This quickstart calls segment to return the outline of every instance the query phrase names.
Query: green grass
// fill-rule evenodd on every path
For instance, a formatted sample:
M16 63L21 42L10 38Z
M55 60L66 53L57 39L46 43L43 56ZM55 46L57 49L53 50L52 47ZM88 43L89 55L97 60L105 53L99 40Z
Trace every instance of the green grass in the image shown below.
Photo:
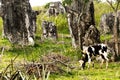
M40 33L41 31L41 23L43 20L48 21L50 21L54 23L57 27L58 32L61 33L68 34L69 32L68 24L66 14L62 15L63 14L59 14L59 15L55 17L56 16L52 16L48 17L49 16L45 13L42 13L36 17L39 18L37 20L37 24L38 26L37 27Z
M50 80L119 80L120 78L120 74L119 76L120 72L119 70L120 68L119 67L120 63L110 63L109 66L108 70L107 68L106 70L104 65L103 69L100 69L99 66L94 67L96 68L91 69L87 69L83 70L77 69L71 71L71 74L67 74L57 75L51 75L51 76ZM99 64L94 64L97 65Z
M107 41L111 39L113 35L111 34L102 34L100 37L101 42Z
M63 38L63 36L59 36L59 38L58 42L55 42L50 40L46 40L42 42L43 41L37 40L36 39L36 43L35 46L31 47L33 46L23 47L15 45L6 45L6 43L9 43L6 39L4 43L4 40L0 42L1 43L4 45L9 47L9 49L7 50L5 50L4 54L1 60L0 71L5 69L4 68L10 63L10 62L15 56L19 55L15 62L16 63L21 62L25 60L33 62L31 61L39 61L41 56L45 54L47 54L51 52L52 52L65 55L66 56L70 57L70 58L72 62L73 63L68 65L72 65L78 67L72 70L70 70L69 68L68 73L56 74L50 74L49 79L50 80L114 80L112 79L117 80L119 80L120 78L120 71L119 71L120 69L119 64L120 66L120 62L115 62L109 63L109 65L108 69L105 69L105 65L104 64L102 69L100 69L99 64L100 63L95 63L95 68L93 68L87 69L87 68L84 70L80 70L78 61L81 56L80 57L80 53L79 50L77 50L71 47L71 40L72 39L64 37L66 36L66 34ZM39 39L38 37L37 39ZM35 80L34 78L33 80Z
M93 14L95 14L95 18L96 26L99 28L100 19L103 14L107 14L108 13L113 12L113 10L108 3L101 3L103 2L98 3L94 1L95 6L94 4L95 13ZM116 7L116 4L113 4L114 7ZM118 8L119 11L120 7L120 5Z
M95 4L94 8L95 6L95 18L96 26L99 27L99 25L100 19L102 15L108 13L113 12L109 5L106 3L96 3L95 1L94 5Z

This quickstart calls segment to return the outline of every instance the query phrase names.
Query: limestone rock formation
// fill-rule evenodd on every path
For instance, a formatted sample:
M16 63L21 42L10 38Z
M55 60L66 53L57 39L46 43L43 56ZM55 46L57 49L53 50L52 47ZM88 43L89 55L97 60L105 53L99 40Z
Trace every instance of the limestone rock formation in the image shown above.
M56 40L58 37L57 33L57 29L56 25L52 22L46 21L42 21L42 34L44 39L46 39L50 38Z
M39 13L37 11L33 11L29 2L29 0L1 0L1 9L3 14L2 16L3 22L4 32L5 36L9 39L10 42L14 44L27 45L34 45L34 41L36 28L36 17Z
M47 12L49 16L53 16L51 15L56 16L59 14L64 14L65 12L65 8L63 7L61 2L51 2L49 8Z
M96 43L100 43L100 33L96 27L92 25L91 25L85 35L84 40L83 38L84 42L83 45L84 45L88 46Z
M82 46L84 42L85 44L83 45L89 45L91 44L87 44L83 41L85 40L82 38L87 36L85 35L89 33L86 33L90 31L88 31L90 26L93 25L95 27L94 12L94 7L93 0L88 0L90 1L86 2L83 0L73 0L72 4L68 7L66 7L66 8L68 15L68 23L70 32L72 39L72 44L74 48L75 46L75 48L79 46L79 47L83 47ZM98 40L100 36L99 37L99 31L97 30L98 32L98 33L94 32L97 33L94 35L98 35L97 37L90 37L88 38L92 38L93 42L97 42L97 43L101 40ZM97 28L95 28L96 31ZM96 41L97 40L99 41Z
M105 33L103 34L109 33L113 33L113 31L114 21L115 17L113 12L109 13L107 13L102 15L101 17L100 24L100 29L101 33ZM120 31L120 11L117 11L117 21L118 19L117 23L118 31Z

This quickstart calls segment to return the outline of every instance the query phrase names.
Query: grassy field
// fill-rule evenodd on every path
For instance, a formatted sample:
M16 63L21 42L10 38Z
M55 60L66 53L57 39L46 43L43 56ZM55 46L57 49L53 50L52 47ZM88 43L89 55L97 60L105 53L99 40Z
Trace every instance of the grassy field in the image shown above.
M23 47L12 45L6 40L0 40L0 44L3 46L5 46L5 50L3 55L1 59L0 71L2 71L10 64L12 59L16 56L19 55L17 59L15 60L14 64L22 63L24 60L27 61L31 61L31 62L35 61L39 61L42 55L47 54L52 52L65 55L66 56L70 58L72 62L68 65L72 65L76 67L75 69L68 69L68 71L67 73L63 73L53 74L50 75L48 80L120 80L120 66L119 68L120 62L110 62L109 65L108 69L105 69L105 65L104 64L102 70L99 66L99 63L95 63L95 68L93 68L82 70L79 68L79 64L78 61L80 58L80 53L79 51L74 49L71 47L70 38L62 37L64 36L59 35L60 39L59 38L58 42L54 42L49 40L44 40L46 41L42 42L38 39L36 42L36 44L33 48L32 46L26 47L23 48ZM33 80L35 80L34 78Z
M70 58L71 62L70 66L71 65L75 66L77 68L70 70L69 68L67 73L57 74L50 74L48 80L120 80L120 62L110 62L109 65L108 69L105 69L105 64L101 70L99 67L99 63L95 63L95 68L86 69L84 70L80 70L78 60L80 59L81 55L79 50L72 48L71 43L71 39L69 33L67 21L66 15L60 15L56 17L53 17L49 18L45 15L42 13L38 16L37 21L37 31L36 35L35 46L22 47L17 45L13 45L6 39L2 39L2 34L0 33L0 49L2 49L1 47L4 47L5 49L3 54L1 58L0 56L0 72L1 72L10 64L12 59L16 56L19 55L15 61L14 64L18 63L22 63L24 61L31 61L29 62L39 61L42 55L43 55L54 52L55 53L61 54ZM55 22L56 25L57 23L58 32L59 32L58 36L59 38L57 42L56 41L48 40L42 41L41 38L41 21L43 20L47 20ZM95 16L96 24L97 28L99 26L100 16L104 13L106 13L112 11L107 4L100 3L96 3L95 6ZM105 40L105 39L109 40L111 37L111 35L101 35L101 40ZM2 31L2 20L0 20L0 32L3 32ZM37 10L41 9L42 8L36 7L37 8L33 8ZM36 80L35 78L31 80ZM3 51L1 50L0 50L1 53Z
M99 66L96 65L100 65L99 64L95 64L96 66L94 69L88 69L82 70L78 69L74 70L71 71L71 74L67 74L63 75L65 74L61 75L51 75L51 77L54 76L54 77L49 79L54 80L120 80L120 74L119 76L120 72L119 70L120 68L119 67L120 63L111 63L110 62L109 67L108 69L104 69L105 67L105 65L103 69L100 69Z

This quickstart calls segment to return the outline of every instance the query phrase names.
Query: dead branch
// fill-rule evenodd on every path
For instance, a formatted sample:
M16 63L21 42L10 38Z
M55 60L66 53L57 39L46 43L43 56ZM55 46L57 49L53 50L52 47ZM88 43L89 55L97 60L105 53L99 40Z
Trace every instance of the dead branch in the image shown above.
M111 2L108 0L107 1L114 11L117 12L120 2L119 0L117 3L116 9L115 6L114 8L112 1Z
M115 11L117 11L120 3L120 1L118 1L117 6Z
M54 60L57 62L61 63L62 65L71 69L74 69L75 67L69 65L59 60Z
M115 10L116 10L112 3L112 0L111 2L108 0L106 0L115 12Z
M24 80L24 78L21 73L20 71L16 71L11 77L10 80L15 80L16 78L20 80Z
M11 65L13 65L13 63L16 59L17 59L18 55L12 60L12 63L9 64L2 73L2 75L0 78L0 80L2 80L2 77L3 76L4 76Z

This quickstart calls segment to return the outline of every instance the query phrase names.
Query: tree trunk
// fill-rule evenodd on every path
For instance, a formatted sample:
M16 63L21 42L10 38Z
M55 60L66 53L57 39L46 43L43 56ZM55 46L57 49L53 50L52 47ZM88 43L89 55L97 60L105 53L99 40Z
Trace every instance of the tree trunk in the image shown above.
M2 16L3 22L4 32L5 36L9 39L10 42L14 44L27 45L34 45L34 40L36 28L36 19L37 13L34 11L32 9L30 5L29 0L1 0L1 2L2 6L1 6L3 14Z
M117 21L117 12L115 12L115 16L114 25L114 32L113 30L114 34L115 48L115 52L117 57L119 56L119 51L118 38L118 34Z

